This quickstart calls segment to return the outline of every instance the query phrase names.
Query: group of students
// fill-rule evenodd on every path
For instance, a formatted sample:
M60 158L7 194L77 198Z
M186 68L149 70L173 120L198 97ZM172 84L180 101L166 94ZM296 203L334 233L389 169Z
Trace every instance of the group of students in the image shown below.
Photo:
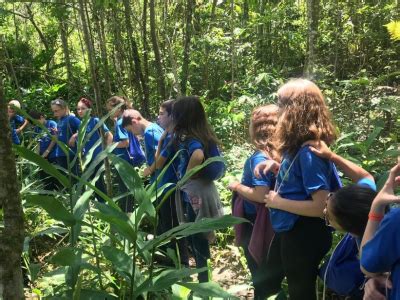
M150 183L156 182L158 188L162 188L162 194L158 197L160 202L170 189L192 169L202 164L204 160L217 152L219 142L208 122L203 105L197 95L168 100L162 103L159 110L158 122L152 122L144 118L140 112L133 109L131 104L125 97L113 96L106 101L106 105L114 124L113 134L104 123L100 126L98 117L91 115L86 127L86 143L82 146L77 148L78 134L83 123L82 119L94 106L88 98L80 98L76 107L78 117L71 113L66 102L60 98L51 102L51 109L57 122L45 118L44 114L36 111L29 111L30 119L40 122L42 126L33 127L39 142L39 154L50 162L78 176L82 170L82 164L76 163L71 165L77 155L81 155L86 166L95 161L103 146L114 144L113 154L135 166L141 166L145 161L147 165L143 175L150 178ZM156 204L160 206L157 232L160 234L184 222L194 222L205 217L213 218L223 216L223 208L213 179L200 172L192 176L174 193L169 193L168 199ZM213 233L195 234L187 238L172 242L164 248L179 249L180 264L189 266L187 243L190 244L197 268L205 268L210 257L209 243L213 238ZM119 190L119 195L125 195L118 200L119 207L126 213L131 213L134 208L134 200L120 175L115 171L116 180ZM24 118L16 114L16 109L22 106L13 99L9 104L10 127L16 135L24 129L12 120L17 117L23 124L27 123ZM44 174L45 189L59 188L53 179ZM95 185L100 191L105 192L104 177L100 176ZM198 274L199 282L209 281L207 270ZM98 144L102 134L99 130L103 130L105 145ZM161 178L157 178L164 166L168 166ZM62 144L70 146L66 151ZM81 153L77 153L77 149L81 149ZM17 145L20 141L13 140ZM48 131L43 131L44 126ZM98 163L97 168L102 166Z
M336 139L336 131L320 89L308 79L293 79L278 89L278 103L255 108L251 116L249 132L255 151L245 162L241 182L231 182L228 188L233 191L232 215L243 217L249 221L235 227L237 244L243 247L252 278L256 299L264 299L281 291L283 278L287 279L289 297L293 300L316 299L316 280L321 262L332 247L332 228L349 233L359 250L356 269L364 272L369 279L362 287L365 299L400 299L400 209L389 207L400 201L400 197L395 196L395 189L400 183L400 164L393 168L383 189L377 194L373 177L359 166L332 152L329 147ZM112 134L105 125L101 126L107 145L115 143L114 153L136 167L147 161L143 176L150 176L150 183L157 180L157 188L165 187L163 195L192 169L200 165L218 149L219 142L208 121L199 97L189 96L163 102L159 110L158 122L147 121L124 97L114 96L107 100L107 109L113 113L114 129ZM162 203L159 212L158 234L164 232L183 222L195 222L205 217L211 218L223 216L223 208L213 179L200 172L191 177ZM41 134L39 154L53 163L66 169L76 146L76 136L82 122L69 112L67 104L61 98L51 102L51 108L57 121L46 120L42 113L30 112L31 118L38 120L60 141L70 146L70 153L66 152L50 136ZM178 250L181 263L188 266L187 242L190 244L197 268L206 267L210 254L209 242L214 238L212 233L200 233L166 246ZM92 116L86 129L91 135L83 148L82 155L91 155L92 161L103 147L97 143L101 135L100 130L93 131L100 119ZM28 124L17 116L13 107L21 107L11 101L9 107L10 124L15 137ZM92 106L90 99L82 98L77 103L77 114L81 119ZM120 208L127 213L132 212L134 205L132 197L128 196L119 200ZM355 183L343 188L336 167ZM128 190L121 177L116 174L120 194L127 194ZM322 279L337 266L329 260ZM208 281L208 271L202 271L198 277L200 282ZM104 179L99 179L95 186L104 191ZM168 165L163 177L157 175ZM138 138L143 139L143 149ZM40 127L34 131L40 135Z
M281 291L283 278L287 279L290 300L317 299L316 280L319 274L325 284L340 295L358 299L400 299L400 209L392 205L400 202L400 197L395 195L395 190L400 183L400 161L391 170L383 189L377 194L373 176L363 169L350 161L332 152L328 146L336 140L336 131L320 89L308 79L294 79L283 85L278 91L278 104L259 107L252 112L249 131L251 140L256 150L245 163L241 182L230 182L229 189L233 191L233 215L247 218L248 222L235 227L237 245L242 246L252 277L256 299L264 299ZM332 247L332 233L334 229L348 233L334 250L330 259L319 269L321 262ZM336 167L355 183L342 188Z

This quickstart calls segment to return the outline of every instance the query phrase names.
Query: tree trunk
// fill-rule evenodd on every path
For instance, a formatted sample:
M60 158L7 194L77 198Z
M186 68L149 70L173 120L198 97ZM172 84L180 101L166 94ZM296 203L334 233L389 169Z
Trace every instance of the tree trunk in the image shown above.
M210 49L210 45L207 43L205 47L205 59L203 73L203 81L204 89L207 90L209 89L209 59ZM212 22L214 22L216 8L217 4L217 0L213 0L212 5L209 23L207 30L209 34L213 27Z
M91 38L88 28L87 23L85 12L84 0L79 0L79 9L82 25L83 32L84 34L84 38L87 49L88 58L90 71L91 75L91 81L93 86L95 98L97 116L101 116L101 106L102 108L101 99L101 94L99 84L97 78L96 66L95 55ZM112 195L112 188L110 170L108 159L105 159L105 167L107 191L108 195ZM103 150L106 146L104 132L101 126L100 131L102 139L102 144Z
M66 21L68 14L66 11L62 11L64 12L58 16L60 32L60 34L64 56L66 66L67 74L67 81L69 85L69 86L73 85L73 74L70 56L70 53L68 43L68 25ZM65 0L63 0L62 3L65 3ZM62 9L65 10L65 8Z
M308 46L307 59L304 72L307 78L313 78L315 70L315 65L317 57L316 46L318 34L319 10L319 0L307 0L307 8L308 30Z
M235 74L235 41L234 26L235 28L234 19L235 19L234 14L234 4L235 6L234 0L231 0L231 9L230 7L231 18L230 23L231 21L231 100L235 99L234 98L235 90L235 82L234 84Z
M185 34L184 47L182 67L181 84L181 91L183 95L186 95L187 91L187 83L189 75L190 52L191 37L192 27L192 19L194 7L194 0L187 0L186 4L185 17L186 21L185 28Z
M165 83L165 79L164 72L161 60L161 56L158 44L158 40L156 30L155 9L155 5L154 0L150 0L150 19L151 37L155 59L156 69L158 74L157 75L157 81L159 93L162 99L164 100L167 98L166 94Z
M142 104L142 113L146 116L150 116L149 107L149 90L142 71L141 62L139 54L138 49L134 36L131 20L131 16L132 12L130 2L130 0L123 0L125 15L125 20L128 37L132 58L134 62L134 66L135 78L138 84L138 91Z
M142 34L143 54L143 71L146 83L147 82L149 81L149 70L148 57L150 52L147 40L147 16L148 2L147 0L143 0L142 22Z
M11 136L7 111L7 104L4 96L2 76L0 76L0 128L4 129L0 131L0 204L3 210L3 219L4 227L1 231L0 238L0 290L2 290L1 298L4 299L20 300L25 299L24 295L21 262L21 257L23 249L24 237L24 226L23 211L19 191L16 168L15 157L12 151ZM4 57L1 55L1 65L4 65Z

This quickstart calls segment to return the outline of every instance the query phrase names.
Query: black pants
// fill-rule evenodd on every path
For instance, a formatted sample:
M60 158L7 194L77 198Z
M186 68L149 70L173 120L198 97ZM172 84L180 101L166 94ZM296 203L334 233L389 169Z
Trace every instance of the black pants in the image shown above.
M329 250L331 246L332 240L331 232L322 219L307 217L300 217L292 229L286 232L276 233L271 245L267 259L266 266L267 269L264 281L266 292L266 296L274 295L280 291L283 278L286 277L288 282L289 295L291 300L312 300L316 299L316 281L319 263Z
M122 211L127 213L131 213L133 212L134 200L131 194L123 197L118 200L118 205ZM121 176L117 171L116 178L116 179L118 186L119 195L125 194L130 191L129 190L126 186Z
M169 196L166 200L161 206L159 212L159 219L157 229L157 234L161 234L179 225L177 217L175 199L175 193ZM165 251L169 248L173 249L174 251L179 250L180 263L185 266L189 265L188 259L188 255L187 244L186 238L182 238L178 240L173 240L169 243L160 248ZM160 200L164 197L160 196Z
M188 236L187 238L191 246L192 250L195 260L196 264L196 268L200 268L207 267L207 261L210 257L210 251L209 242L207 238L205 233L198 233ZM191 204L185 201L184 203L189 222L195 222L196 216ZM198 274L198 279L200 283L209 281L208 275L208 271L204 271L199 273Z
M59 184L58 180L54 177L48 174L42 170L39 171L39 176L44 185L43 188L45 190L49 191L53 191L58 189L58 184ZM47 158L48 162L54 165L56 164L56 158Z
M264 278L265 278L267 270L266 267L266 259L259 266L249 252L248 247L250 242L251 236L253 229L253 225L256 217L255 213L250 215L245 215L245 218L251 222L242 224L243 228L243 237L242 244L247 264L251 274L254 290L254 299L261 300L265 298L267 292L265 288Z

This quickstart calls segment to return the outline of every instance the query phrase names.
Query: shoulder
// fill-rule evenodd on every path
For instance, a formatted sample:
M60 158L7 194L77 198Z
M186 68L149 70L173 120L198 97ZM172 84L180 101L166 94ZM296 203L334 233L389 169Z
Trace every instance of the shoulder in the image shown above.
M20 122L24 122L25 120L25 118L23 116L19 115L15 115L15 117L14 117L16 121Z
M308 167L321 165L328 167L329 165L329 161L318 156L311 151L308 145L301 147L295 157L298 156L300 162L302 166L310 166Z

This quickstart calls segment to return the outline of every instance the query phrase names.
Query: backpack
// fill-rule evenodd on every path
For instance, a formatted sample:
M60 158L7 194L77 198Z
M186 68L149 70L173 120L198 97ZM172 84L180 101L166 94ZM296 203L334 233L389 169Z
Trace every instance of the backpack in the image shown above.
M359 253L357 242L355 238L349 234L346 234L338 244L332 254L329 260L323 264L319 271L319 276L327 287L336 293L343 296L356 296L362 294L361 290L365 280L365 277L361 271L360 266L360 262L358 258L358 251Z
M219 161L215 161L202 168L198 173L199 177L210 180L211 181L217 180L221 178L225 175L226 170L226 166L224 162ZM215 144L210 144L208 151L204 153L205 155L205 161L209 158L216 157L222 157L222 155L217 145Z

